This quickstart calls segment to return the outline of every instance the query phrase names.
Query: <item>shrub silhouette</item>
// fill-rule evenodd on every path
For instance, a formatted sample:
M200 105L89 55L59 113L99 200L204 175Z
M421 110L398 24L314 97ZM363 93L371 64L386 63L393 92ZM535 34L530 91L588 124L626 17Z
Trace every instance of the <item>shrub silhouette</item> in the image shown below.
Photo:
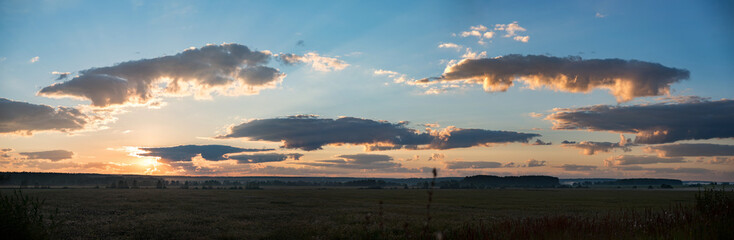
M43 213L41 208L45 201L25 195L19 190L15 190L13 194L5 195L0 192L0 230L3 234L3 238L8 239L51 239L51 235L57 224L54 218L54 214L46 216Z

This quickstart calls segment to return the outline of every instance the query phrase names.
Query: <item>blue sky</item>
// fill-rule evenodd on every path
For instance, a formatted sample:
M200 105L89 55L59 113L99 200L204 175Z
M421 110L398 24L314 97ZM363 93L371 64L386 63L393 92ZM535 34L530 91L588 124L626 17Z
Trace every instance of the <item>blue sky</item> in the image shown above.
M240 44L257 51L303 55L310 53L344 63L345 68L320 71L308 63L287 64L274 57L265 65L287 75L275 86L250 95L225 96L215 93L208 99L197 99L190 94L159 97L166 105L160 108L122 106L104 116L106 121L78 132L40 131L29 136L11 133L0 136L0 147L12 149L7 165L0 165L5 170L48 170L78 172L99 172L258 175L278 175L421 176L420 168L447 168L447 162L475 162L524 163L532 159L546 161L546 166L535 168L491 168L445 169L445 174L458 176L475 173L508 175L534 173L573 177L596 176L627 177L654 176L693 179L706 178L731 181L734 159L720 165L706 162L728 161L733 155L688 157L676 163L658 162L644 167L659 170L629 171L605 165L605 160L625 155L650 155L646 145L591 155L580 154L575 147L561 146L561 140L619 143L620 133L631 139L636 134L611 130L552 130L553 122L542 117L530 117L530 113L552 114L554 108L581 108L595 105L628 106L662 103L661 97L699 96L714 101L732 98L734 63L732 4L725 1L700 2L692 1L459 1L114 1L2 1L0 9L0 97L31 104L89 109L90 100L38 95L39 90L58 82L52 72L70 72L72 77L87 69L113 66L119 63L175 55L191 47L198 49L208 44ZM466 57L467 51L485 55L478 58L491 58L513 54L610 59L637 60L690 71L690 78L669 85L670 93L638 97L623 103L604 88L594 88L590 93L528 88L518 81L505 92L486 92L476 83L448 89L440 94L425 94L429 87L393 82L392 76L375 74L377 70L391 71L410 80L441 76L447 67ZM424 123L438 123L441 129L450 126L540 134L548 146L512 143L456 149L404 150L365 152L360 144L330 145L316 151L280 148L281 142L212 138L227 132L228 127L256 119L270 119L310 113L329 120L344 116L392 122L411 121L408 127L422 132ZM178 171L164 159L157 159L161 171L149 171L151 166L111 167L151 164L151 157L131 156L126 147L171 147L186 144L276 148L276 152L305 154L303 159L243 166L232 163L223 167L213 160L196 163L218 169L218 173ZM417 171L398 174L374 168L352 169L303 165L298 163L338 159L350 154L384 154L403 167ZM73 158L63 160L33 159L17 153L49 150L73 151ZM461 33L482 24L495 34L480 44L475 36L461 37ZM524 29L514 36L528 36L527 42L517 41L495 26L514 23ZM701 139L684 139L676 143L734 144L730 136ZM566 171L565 165L596 166L596 171ZM79 164L100 163L109 164L104 168L87 168ZM445 43L457 44L461 49L437 47ZM434 154L445 155L440 161L427 159Z

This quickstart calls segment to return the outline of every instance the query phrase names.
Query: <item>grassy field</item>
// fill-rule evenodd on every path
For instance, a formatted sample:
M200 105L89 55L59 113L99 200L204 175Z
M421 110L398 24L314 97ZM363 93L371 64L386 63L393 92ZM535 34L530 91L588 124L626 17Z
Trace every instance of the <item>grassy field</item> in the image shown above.
M408 189L321 189L212 190L190 189L23 189L24 194L46 200L43 208L48 211L58 209L57 218L62 222L56 233L58 238L71 239L261 239L400 238L413 238L428 231L430 235L439 234L448 238L465 235L481 224L529 218L538 219L561 216L593 217L622 214L634 210L638 212L664 210L674 206L693 207L696 191L656 190L636 190L552 189L532 190L510 189L474 190L450 190L436 189L430 207L430 223L426 229L428 196L426 190ZM7 194L12 190L4 189L2 193Z

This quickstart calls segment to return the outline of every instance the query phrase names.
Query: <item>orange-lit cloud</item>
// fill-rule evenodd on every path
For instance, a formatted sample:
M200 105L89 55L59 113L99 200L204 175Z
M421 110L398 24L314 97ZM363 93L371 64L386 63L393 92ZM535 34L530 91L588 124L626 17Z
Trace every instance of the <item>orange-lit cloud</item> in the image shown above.
M569 57L563 58L539 55L508 55L495 58L465 59L448 66L440 77L420 79L415 83L422 84L432 84L448 82L460 82L466 84L479 84L483 85L484 90L489 92L506 91L518 81L523 83L532 89L547 88L559 91L585 93L595 89L607 89L621 102L628 101L638 97L663 95L669 93L670 85L679 81L690 78L687 70L666 67L660 64L634 60L608 59L592 59L584 60L579 57Z
M80 71L78 75L67 81L51 85L40 90L38 94L42 96L53 97L69 97L90 100L93 106L100 107L129 104L148 104L162 96L172 96L193 95L199 98L210 98L213 93L224 95L233 95L256 94L262 89L274 87L286 76L277 69L264 66L273 55L267 51L252 51L248 47L237 44L222 44L220 45L208 45L201 48L191 48L175 55L149 59L144 59L125 62L108 67L93 68Z

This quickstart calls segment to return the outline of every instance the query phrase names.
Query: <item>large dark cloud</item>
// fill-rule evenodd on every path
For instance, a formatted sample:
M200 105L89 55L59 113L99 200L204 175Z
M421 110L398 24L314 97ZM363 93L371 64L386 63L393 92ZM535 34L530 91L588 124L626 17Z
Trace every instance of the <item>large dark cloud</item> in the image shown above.
M22 155L23 156L27 159L45 159L53 161L58 161L66 159L70 159L73 157L74 153L70 151L62 150L50 150L50 151L28 152L19 152L18 154Z
M192 48L175 55L124 62L108 67L93 68L80 71L79 75L68 81L51 85L40 90L38 94L43 96L60 97L73 97L91 100L93 106L102 107L131 103L136 104L145 104L149 102L160 94L183 95L194 94L200 97L207 97L212 93L227 95L256 94L259 88L272 87L285 76L276 69L264 66L272 56L268 51L252 51L248 47L237 44L223 44L221 45L208 45L198 49ZM157 89L163 84L163 89Z
M503 164L498 162L473 161L453 161L451 162L446 162L445 164L447 169L477 169L494 168L498 168L503 167Z
M227 155L228 159L232 159L236 160L240 163L256 163L273 162L277 162L284 161L287 159L299 160L304 154L294 153L285 154L277 153L263 153L261 154L249 154Z
M622 156L611 157L605 160L605 164L608 166L631 165L647 164L668 163L685 163L684 159L681 157L672 157L668 158L655 156L643 155L620 155Z
M682 144L672 144L666 145L650 146L645 149L648 152L654 152L663 157L695 157L699 156L703 157L706 156L734 156L734 145L708 144L709 143L692 144L684 143Z
M635 143L649 144L662 143L668 143L683 140L710 139L715 138L734 138L734 100L719 100L721 101L697 102L691 102L676 104L664 104L621 106L598 105L589 107L562 109L558 109L546 118L554 122L553 128L566 130L581 129L596 131L607 131L623 133L636 133Z
M63 107L54 108L46 105L40 105L0 98L0 133L13 133L29 135L37 131L54 131L69 132L82 129L96 119L87 115L75 108Z
M153 148L138 148L141 150L146 151L146 153L139 153L136 155L140 156L159 157L165 161L175 162L184 161L192 161L190 160L200 154L202 158L211 161L227 160L227 154L235 153L250 152L269 151L274 149L250 149L234 147L222 145L180 145L182 146Z
M405 148L412 149L439 149L462 148L487 145L497 143L522 142L528 142L530 138L541 136L537 134L503 131L494 131L479 129L465 129L449 127L440 131L429 130L424 132L408 128L405 122L395 123L358 118L346 117L335 119L324 119L311 116L291 116L293 117L254 120L231 127L228 133L217 138L247 138L251 140L282 141L285 148L299 148L305 150L316 150L330 144L355 144L373 146L367 150L384 150Z
M455 81L464 81L483 84L485 91L505 91L517 81L522 81L532 88L545 87L556 90L570 92L588 92L597 88L607 89L620 101L628 101L636 97L664 95L669 92L670 84L689 78L689 71L681 69L667 67L660 64L635 60L609 59L590 59L584 60L579 57L567 57L563 58L539 55L508 55L503 57L475 59L465 59L453 65L447 67L441 77L422 79L416 83L425 83Z

